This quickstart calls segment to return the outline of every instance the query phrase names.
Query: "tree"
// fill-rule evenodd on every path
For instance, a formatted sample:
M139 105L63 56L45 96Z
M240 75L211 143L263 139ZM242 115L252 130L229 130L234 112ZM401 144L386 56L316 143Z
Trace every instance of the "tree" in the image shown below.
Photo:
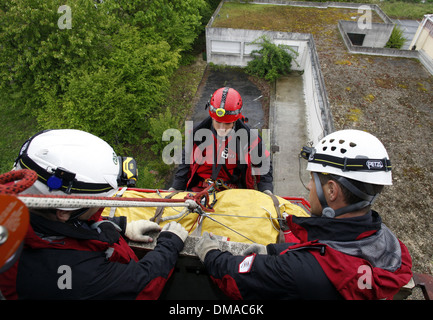
M189 49L203 27L202 20L202 15L207 9L209 4L204 0L163 0L143 1L119 0L110 4L110 10L120 17L125 21L141 30L145 38L158 42L162 40L167 42L173 51L179 50L184 51Z
M287 75L291 72L292 62L294 58L299 54L290 47L291 46L281 44L277 45L273 43L268 37L264 35L252 42L252 44L257 44L262 47L258 50L253 50L251 53L253 60L249 61L245 71L250 74L255 75L269 81L274 81L283 75Z
M197 35L201 20L200 11L207 4L202 0L157 0L151 1L139 0L97 1L87 0L65 1L72 19L71 28L61 28L58 22L64 15L57 0L13 0L0 4L0 93L7 108L35 116L40 128L73 128L85 130L95 134L113 144L126 142L133 143L139 142L146 129L150 115L159 113L159 108L164 104L165 94L168 90L170 77L179 64L180 53L191 45Z
M170 51L169 45L165 42L153 44L146 44L137 29L124 26L119 29L119 33L111 38L112 52L109 58L97 68L77 68L74 73L70 75L69 83L63 94L52 99L48 95L45 105L38 110L38 121L51 127L74 128L85 130L101 137L114 144L127 142L131 144L139 143L143 134L147 128L147 119L159 110L160 105L164 103L165 94L169 87L169 77L178 65L178 54Z
M70 73L78 66L89 69L95 67L109 52L107 45L110 43L108 29L114 26L114 22L109 15L106 15L95 9L91 1L75 1L71 3L74 27L70 30L60 30L57 23L61 16L58 12L58 1L50 0L45 1L31 0L16 0L3 3L1 8L3 12L0 27L0 92L7 97L6 101L18 111L23 108L27 111L37 109L45 103L44 98L48 90L52 94L61 94L67 86Z

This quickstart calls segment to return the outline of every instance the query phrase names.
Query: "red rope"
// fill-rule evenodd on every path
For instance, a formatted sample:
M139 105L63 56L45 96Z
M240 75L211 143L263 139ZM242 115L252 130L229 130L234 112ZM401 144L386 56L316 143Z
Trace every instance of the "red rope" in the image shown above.
M217 188L216 187L216 183L212 182L211 184L201 191L195 194L196 195L190 194L189 194L184 198L193 200L204 210L209 212L213 212L215 211L214 209L209 207L209 190L213 187ZM204 205L200 202L204 196L205 200L205 204Z
M0 194L16 194L21 192L32 186L37 179L37 175L35 171L26 169L20 170L14 170L0 175Z

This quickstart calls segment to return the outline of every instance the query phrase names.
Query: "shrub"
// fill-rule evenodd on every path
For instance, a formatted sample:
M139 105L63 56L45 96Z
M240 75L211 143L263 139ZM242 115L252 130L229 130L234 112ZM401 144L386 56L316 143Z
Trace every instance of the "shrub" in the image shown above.
M395 26L387 43L385 46L386 48L390 48L401 49L404 44L406 40L403 35L403 32L399 26L395 25Z
M252 50L251 55L255 58L249 62L246 68L246 72L249 74L254 75L269 81L274 81L283 75L287 75L291 72L292 62L294 58L299 54L289 46L280 44L278 45L274 44L268 37L262 36L251 43L253 44L257 44L262 47L258 50Z

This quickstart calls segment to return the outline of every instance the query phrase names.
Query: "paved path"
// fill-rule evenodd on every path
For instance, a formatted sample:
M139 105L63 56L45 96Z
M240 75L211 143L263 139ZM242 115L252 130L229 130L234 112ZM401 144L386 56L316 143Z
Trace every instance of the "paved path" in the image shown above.
M308 175L305 170L305 166L304 159L301 163L301 171L299 171L299 161L298 156L301 149L307 142L306 123L306 108L303 87L303 79L299 76L282 77L276 83L274 99L271 99L270 128L273 135L272 140L272 144L277 147L273 155L274 187L274 194L281 196L305 197L308 201L308 192L302 184L299 177L300 173L306 185L308 182Z
M251 128L261 129L264 124L264 114L261 103L261 91L253 83L248 80L248 75L235 69L229 68L225 69L215 71L209 70L204 84L200 89L200 96L195 106L194 112L191 117L195 124L198 123L209 116L209 112L205 108L206 104L213 93L218 89L222 87L231 87L237 90L241 95L243 102L243 114L249 119L248 124Z
M417 30L420 23L419 21L413 20L402 20L396 19L392 21L399 26L403 32L403 36L405 37L406 41L402 48L400 49L410 50L410 48L409 47L415 35Z

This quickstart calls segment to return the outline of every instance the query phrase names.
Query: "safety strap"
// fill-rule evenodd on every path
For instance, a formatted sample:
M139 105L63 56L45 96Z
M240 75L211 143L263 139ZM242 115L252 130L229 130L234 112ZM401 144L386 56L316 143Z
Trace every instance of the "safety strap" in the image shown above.
M290 230L287 224L285 218L284 220L280 212L280 205L278 200L276 196L272 194L269 194L273 202L278 218L280 228L279 229L279 233L277 241L279 243L284 243L285 241L284 231Z
M117 197L122 197L122 196L127 189L127 187L124 187L119 190L119 192L114 196ZM115 216L115 212L117 209L117 207L111 207L109 215L110 218L113 218Z
M160 222L164 212L165 206L160 206L156 208L155 215L151 218L149 220L157 223L158 225ZM176 190L165 197L163 198L167 199L171 199L172 197L180 192L182 191L180 191Z

